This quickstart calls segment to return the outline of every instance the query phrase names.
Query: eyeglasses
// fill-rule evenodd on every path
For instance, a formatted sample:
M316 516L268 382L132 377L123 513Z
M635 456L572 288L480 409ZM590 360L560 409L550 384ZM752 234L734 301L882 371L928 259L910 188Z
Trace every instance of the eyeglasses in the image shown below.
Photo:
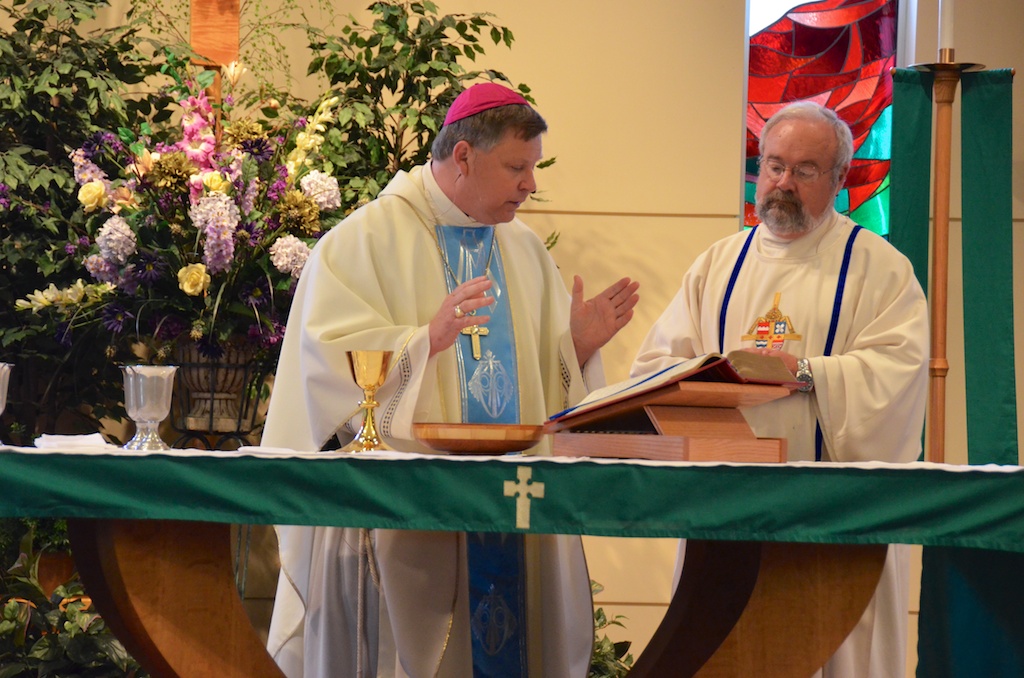
M826 173L834 168L821 169L814 165L807 163L803 163L792 166L788 166L773 160L758 160L759 170L762 171L766 177L775 182L781 181L786 171L790 171L791 175L795 181L802 183L812 183Z

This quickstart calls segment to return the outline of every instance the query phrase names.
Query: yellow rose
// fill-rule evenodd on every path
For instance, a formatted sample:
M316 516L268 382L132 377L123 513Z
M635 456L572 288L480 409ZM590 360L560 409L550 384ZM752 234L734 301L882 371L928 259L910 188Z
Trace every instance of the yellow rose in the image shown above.
M211 277L206 271L206 266L203 264L190 264L180 269L178 273L178 280L180 289L190 296L197 296L205 292L208 288L211 281Z
M86 212L91 212L104 207L107 202L107 196L106 187L102 181L98 180L94 180L82 186L78 193L78 198L80 202L84 207Z
M220 172L205 172L202 177L202 182L207 191L211 193L216 192L223 193L227 193L232 185Z

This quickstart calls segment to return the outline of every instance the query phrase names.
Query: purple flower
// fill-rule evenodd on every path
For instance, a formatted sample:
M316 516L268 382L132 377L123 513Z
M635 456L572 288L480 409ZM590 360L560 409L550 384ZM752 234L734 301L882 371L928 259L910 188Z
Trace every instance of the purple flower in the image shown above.
M242 186L242 182L240 178L236 183L236 193L242 195L239 202L242 213L249 214L254 210L259 190L259 184L257 180L249 181L246 185Z
M224 349L217 340L208 336L205 336L196 343L199 354L209 360L216 361L221 359L225 353Z
M151 286L159 281L163 276L167 269L167 265L165 261L153 252L141 252L138 258L135 270L135 276L140 283L147 286Z
M118 136L109 131L99 131L94 134L81 145L86 157L91 158L107 149L115 153L119 153L125 150L124 144L120 140Z
M0 183L0 206L4 209L9 209L11 204L9 197L9 186L5 184Z
M179 199L174 193L161 193L157 198L157 206L160 212L165 213L173 212L175 206ZM148 215L154 218L148 222L151 226L155 221L155 215Z
M90 160L103 151L103 133L98 133L91 136L82 143L81 148L84 158Z
M126 324L136 317L120 304L112 303L104 308L101 314L102 323L107 330L115 334L119 334L123 331Z
M166 315L156 319L152 332L157 339L165 341L172 340L186 333L190 328L190 324L178 315Z
M229 196L221 193L214 193L203 197L189 211L189 215L197 229L205 234L204 251L204 262L211 274L228 270L234 257L234 235L240 220L240 214L238 208Z
M255 282L246 284L241 291L239 295L240 300L249 307L262 307L269 303L271 298L269 286L266 279L261 278Z
M130 256L135 253L137 246L137 240L135 234L124 218L116 215L107 220L100 229L96 240L100 250L100 254L105 260L121 265L125 264Z
M106 260L98 254L88 255L84 261L84 265L89 272L96 280L117 285L120 276L116 265Z
M267 198L272 202L276 202L280 200L288 189L287 176L287 167L279 164L276 168L278 175L278 179L273 182L267 191Z
M261 163L267 162L273 157L274 151L268 139L261 138L257 138L243 141L239 145L241 149L251 156L256 162Z
M128 296L135 296L139 286L140 280L135 265L131 264L123 270L120 278L117 283L117 287L121 290L122 293Z
M75 149L69 156L74 166L74 178L79 185L85 185L94 181L101 181L108 185L109 182L106 173L88 158L86 156L82 149Z
M277 345L283 340L285 329L285 325L275 320L270 322L270 328L265 325L257 324L250 325L248 329L247 335L250 341L257 342L263 348L272 348Z
M71 324L65 321L57 325L54 337L60 346L66 349L71 349L73 342L73 336Z
M240 225L236 233L236 239L238 243L246 247L253 248L257 246L264 230L264 229L258 222L248 222Z

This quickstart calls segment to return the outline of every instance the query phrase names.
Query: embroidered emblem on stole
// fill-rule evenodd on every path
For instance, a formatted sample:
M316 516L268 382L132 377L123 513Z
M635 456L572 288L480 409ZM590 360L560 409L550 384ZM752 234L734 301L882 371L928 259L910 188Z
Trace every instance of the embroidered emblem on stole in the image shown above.
M511 401L515 391L513 383L504 367L491 351L487 349L484 353L483 358L477 365L468 383L468 388L471 394L490 416L497 419Z
M758 317L749 328L747 334L740 337L744 341L755 341L755 348L767 348L775 350L781 350L786 339L797 341L802 340L802 336L794 332L793 324L788 316L783 316L779 308L781 293L777 292L774 296L772 308L763 316Z

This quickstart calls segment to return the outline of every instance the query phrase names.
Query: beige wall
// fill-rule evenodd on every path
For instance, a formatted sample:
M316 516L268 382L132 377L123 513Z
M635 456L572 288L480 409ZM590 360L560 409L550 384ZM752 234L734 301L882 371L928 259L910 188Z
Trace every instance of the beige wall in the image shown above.
M743 136L745 0L567 0L556 2L533 0L441 0L442 13L488 11L517 36L512 50L491 46L478 65L496 68L532 87L539 109L551 124L544 150L559 160L539 178L545 201L522 210L523 216L542 237L556 229L562 236L553 254L567 280L580 273L592 293L626 274L641 281L642 298L634 320L603 352L609 380L623 379L644 334L674 293L684 269L704 247L739 228ZM649 638L667 604L675 550L671 540L586 539L592 577L607 587L599 602L611 614L627 614L626 628L609 635L636 641L638 650ZM956 56L994 68L1018 66L1024 59L1024 44L1017 33L1024 24L1024 4L1016 0L988 0L956 4ZM959 114L955 113L950 297L947 461L966 462L963 396L961 287L959 279ZM910 17L921 33L900 65L936 60L937 0L918 0ZM1024 187L1022 125L1015 125L1014 195L1016 288L1020 289ZM298 89L311 98L321 87L302 78L306 58L299 42L293 54ZM337 13L366 17L364 0L337 0ZM1017 296L1017 336L1024 336L1022 300ZM1021 87L1014 94L1015 116L1024 115ZM1018 383L1024 383L1024 369L1017 367Z
M686 266L709 243L738 229L744 74L744 2L645 2L628 7L621 3L540 3L495 0L485 3L445 3L444 11L488 9L514 30L517 40L511 52L494 51L495 66L533 86L539 107L551 124L545 149L559 161L541 176L548 203L522 211L528 222L542 235L556 229L563 235L553 254L567 279L579 272L593 292L623 274L640 279L642 298L634 320L604 352L609 380L622 378L644 334L671 297ZM614 639L632 639L639 650L656 627L668 600L676 545L672 540L585 539L592 577L606 586L598 601L609 613L627 615L626 628L609 632ZM991 0L983 3L958 3L955 19L957 58L995 68L1018 66L1024 55L1017 31L1024 23L1024 5L1014 0ZM959 277L959 110L954 111L950 286L948 342L946 457L952 463L966 463L961 281ZM936 60L937 0L920 0L907 17L918 26L918 36L900 56L900 66ZM1023 125L1015 125L1014 233L1015 289L1021 289L1024 257L1020 220L1024 217ZM912 589L911 639L908 676L915 665L917 588ZM1024 299L1015 299L1018 336L1024 336ZM1013 105L1018 119L1024 110L1022 88L1016 87ZM1017 384L1024 384L1024 359L1017 365ZM1019 430L1024 431L1024 410L1018 410Z

